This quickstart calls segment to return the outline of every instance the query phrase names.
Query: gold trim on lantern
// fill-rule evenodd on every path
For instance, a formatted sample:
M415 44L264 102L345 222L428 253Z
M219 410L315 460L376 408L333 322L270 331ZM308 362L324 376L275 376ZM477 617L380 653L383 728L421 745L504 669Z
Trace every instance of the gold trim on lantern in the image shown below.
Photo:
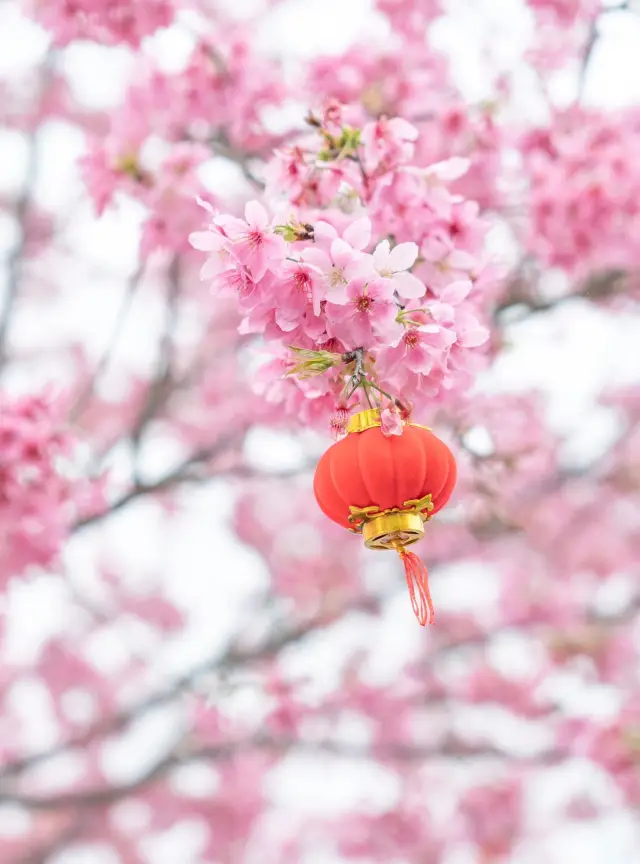
M409 512L393 512L381 514L365 522L362 528L363 539L366 547L373 550L387 550L410 545L420 540L424 535L424 523L420 514Z
M381 414L380 409L367 409L351 416L347 425L347 434L362 432L372 428L381 427ZM432 431L431 427L428 427L421 424L414 423L410 421L408 425L418 428L424 429L428 431Z
M361 432L371 428L380 427L381 425L380 409L369 409L357 413L351 416L347 425L347 433Z
M431 493L421 499L412 499L404 502L403 508L392 508L382 511L375 505L362 508L350 506L350 514L348 518L352 526L349 530L363 535L365 546L370 549L396 549L415 543L424 536L424 524L432 518L429 514L434 508Z
M349 507L350 514L347 520L353 525L355 530L359 530L362 526L366 522L384 515L399 513L407 513L417 515L424 521L428 521L431 517L428 515L434 508L432 501L432 495L429 494L420 499L411 499L404 502L402 507L392 508L381 511L377 505L371 505L365 508L361 508L354 506Z

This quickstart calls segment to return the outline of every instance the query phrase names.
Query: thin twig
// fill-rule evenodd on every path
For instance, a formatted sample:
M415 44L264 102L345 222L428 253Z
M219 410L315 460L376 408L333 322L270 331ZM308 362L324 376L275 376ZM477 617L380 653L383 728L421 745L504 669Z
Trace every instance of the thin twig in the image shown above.
M158 479L150 483L136 482L134 486L109 505L108 509L91 515L80 520L73 526L72 531L79 531L91 525L101 521L122 509L134 500L143 496L160 492L180 483L198 479L192 475L193 469L207 462L224 451L240 438L241 432L237 431L210 446L202 449L192 454L177 466Z
M181 285L179 256L175 255L170 265L168 273L167 294L165 304L165 320L159 346L156 371L148 390L144 404L133 428L129 433L134 455L134 481L137 485L139 481L137 461L142 437L147 426L166 402L170 392L175 348L174 342L178 307Z
M124 294L118 310L113 329L106 348L95 368L93 376L70 411L70 422L76 422L82 415L87 408L95 391L98 381L104 374L112 358L133 301L137 288L140 283L145 267L141 264L128 279Z
M249 165L251 159L258 158L258 154L245 153L232 146L221 131L210 143L216 154L233 162L239 166L246 180L257 190L262 191L265 187L265 183L254 175Z

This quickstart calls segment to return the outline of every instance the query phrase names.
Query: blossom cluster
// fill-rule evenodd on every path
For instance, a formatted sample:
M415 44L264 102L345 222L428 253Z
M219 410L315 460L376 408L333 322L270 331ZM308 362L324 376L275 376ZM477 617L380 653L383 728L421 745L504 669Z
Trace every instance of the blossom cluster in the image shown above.
M499 103L494 100L471 105L451 86L448 69L443 57L435 52L425 52L423 43L414 41L397 48L389 47L374 52L368 44L351 46L337 62L333 56L319 58L311 64L308 76L308 87L318 100L336 99L350 106L350 120L358 126L373 120L393 116L406 118L421 132L414 142L414 160L416 164L429 165L457 156L468 160L468 170L451 185L453 191L478 202L483 207L497 207L504 201L499 181L503 173L501 157L505 134L499 123ZM425 98L428 98L429 110L424 112Z
M528 5L544 20L557 26L564 27L571 27L578 23L582 24L595 17L602 4L600 0L528 0Z
M593 722L581 718L568 720L561 726L560 737L576 755L589 757L609 774L630 806L636 808L640 802L640 775L638 771L640 764L640 703L635 691L622 707L619 714L612 719Z
M56 43L61 47L77 39L87 39L106 45L126 44L135 47L139 46L143 38L172 23L174 12L173 0L136 0L135 4L127 0L36 0L32 0L34 17L51 32Z
M88 150L80 162L82 176L98 215L124 195L142 204L149 213L144 223L140 251L144 260L158 248L183 253L188 249L187 236L198 221L196 197L207 194L199 170L216 156L233 158L236 153L258 153L272 145L273 137L259 124L261 112L279 102L285 95L277 64L252 54L246 40L234 30L224 30L215 38L203 38L195 44L183 69L170 73L149 62L143 64L121 107L107 119L108 131L90 136Z
M638 202L640 175L632 144L640 139L640 114L635 108L607 114L579 107L556 113L550 125L529 131L520 142L530 186L530 223L526 246L545 264L565 269L571 276L581 278L594 269L602 270L610 266L636 268L638 264L637 249L626 239L636 233L640 224L640 209Z
M402 118L380 119L355 129L345 122L349 114L335 103L328 106L322 120L311 116L310 123L319 129L320 148L303 139L299 145L277 152L267 170L267 197L281 216L271 216L259 201L248 202L243 219L210 209L208 229L191 234L191 244L209 255L201 274L215 296L234 297L243 316L240 332L261 334L278 355L262 374L271 398L286 403L288 411L304 416L306 403L313 402L320 413L345 406L351 393L348 383L355 352L362 352L362 404L380 402L380 396L401 398L406 404L466 386L476 365L475 349L487 342L488 331L480 322L483 280L496 278L483 260L484 228L476 205L451 192L448 186L466 171L465 160L455 159L422 168L411 165L418 130ZM353 208L340 206L348 198L361 202ZM299 348L305 352L308 363L297 363ZM282 381L282 372L294 374Z
M361 590L361 573L360 550L356 543L346 548L339 543L343 530L327 520L317 507L311 491L306 484L269 481L250 483L236 502L233 520L235 531L240 540L258 550L265 559L274 562L274 585L281 596L290 598L302 610L316 614L320 611L328 613L346 600L355 598ZM307 576L303 581L299 577L302 568Z
M32 565L44 566L50 564L57 554L67 534L82 483L70 477L69 466L74 447L73 435L59 426L55 409L48 400L40 396L27 396L13 400L0 393L0 584Z

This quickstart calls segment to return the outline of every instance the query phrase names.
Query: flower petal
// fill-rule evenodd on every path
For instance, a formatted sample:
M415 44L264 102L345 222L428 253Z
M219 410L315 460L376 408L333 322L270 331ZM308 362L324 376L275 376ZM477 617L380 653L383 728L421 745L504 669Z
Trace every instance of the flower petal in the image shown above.
M407 270L413 266L418 255L419 249L416 243L410 242L405 242L394 247L390 254L388 264L389 268L395 273L401 271Z
M433 164L426 169L427 176L437 177L440 181L450 182L456 180L463 176L468 172L470 165L470 160L462 157L452 157L452 158Z
M373 260L375 267L378 271L389 269L390 244L388 240L385 239L377 245L373 253Z
M448 263L451 268L463 270L472 270L477 265L477 261L473 256L466 252L459 250L455 250L448 256Z
M381 431L385 436L398 435L402 435L404 424L398 412L388 409L384 409L381 413Z
M452 306L456 306L467 297L472 288L472 283L468 280L459 280L452 283L445 288L441 294L439 299L444 303Z
M337 231L333 226L326 222L320 220L314 223L314 235L316 244L323 241L328 245L330 245L331 241L337 237Z
M263 230L268 226L269 220L267 212L259 202L254 200L247 203L245 207L245 218L249 226Z
M235 262L230 255L226 260L216 255L209 258L202 267L200 273L200 280L212 279L222 272L230 269L235 266Z
M392 282L394 288L400 296L406 299L417 298L424 296L426 289L425 285L416 277L409 273L403 271L394 275Z
M327 301L340 306L344 306L349 302L350 298L347 292L347 284L334 286L327 292L326 297Z
M477 327L466 329L457 334L457 342L461 347L468 348L477 347L486 343L489 337L489 333L488 329L477 323Z
M415 141L419 136L418 129L408 121L397 116L389 121L388 126L394 136L409 141Z
M346 229L343 234L343 239L354 249L361 251L365 249L369 244L371 240L371 222L369 218L364 217L357 220Z
M299 316L292 312L292 311L285 308L276 308L275 313L275 319L276 323L281 330L285 332L289 332L295 330L299 323Z
M211 214L215 216L215 211L211 204L198 196L196 199L197 204Z
M215 218L214 222L224 233L227 236L234 239L244 236L247 232L247 225L245 221L234 216L222 214Z
M197 231L199 232L194 232L189 235L189 243L194 248L201 251L212 251L218 247L219 242L212 231Z
M355 279L362 278L368 280L374 279L378 277L378 273L374 265L373 256L365 253L352 260L343 270L344 277L347 282Z
M342 268L348 264L354 257L354 252L351 246L341 238L336 238L331 245L331 257L334 263L340 268Z
M301 260L320 272L327 273L332 267L332 262L328 254L321 249L313 247L302 250L301 256Z

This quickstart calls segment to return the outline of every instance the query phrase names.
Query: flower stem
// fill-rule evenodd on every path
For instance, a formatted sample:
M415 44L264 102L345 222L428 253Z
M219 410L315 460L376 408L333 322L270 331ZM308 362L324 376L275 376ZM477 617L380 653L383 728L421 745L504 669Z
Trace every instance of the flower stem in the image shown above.
M365 376L362 380L362 386L369 408L373 408L374 407L371 400L368 388L368 382Z
M397 400L386 391L381 388L376 384L372 381L368 380L368 384L377 391L390 400L395 403Z
M398 398L393 396L369 379L365 379L368 385L390 400L395 405L405 412L409 412L407 406Z

